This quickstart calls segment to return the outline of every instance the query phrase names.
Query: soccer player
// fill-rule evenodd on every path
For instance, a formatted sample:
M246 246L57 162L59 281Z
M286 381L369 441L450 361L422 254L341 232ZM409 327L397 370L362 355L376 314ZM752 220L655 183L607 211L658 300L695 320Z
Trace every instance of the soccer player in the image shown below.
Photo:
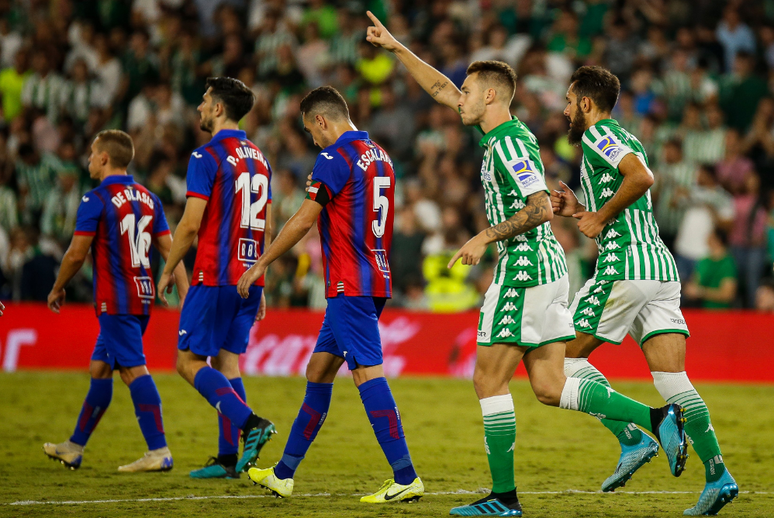
M3 316L3 313L5 309L5 306L0 301L0 316Z
M58 314L65 298L65 286L80 269L92 248L94 271L94 299L100 330L90 364L91 384L73 434L68 441L58 444L47 443L43 446L45 454L72 469L80 468L85 445L111 402L113 391L113 371L118 370L122 380L129 387L137 419L149 450L143 458L117 469L122 472L167 471L173 468L173 460L165 438L160 396L147 368L143 350L143 335L148 323L155 296L151 267L151 243L157 248L166 260L172 243L165 215L159 198L134 180L125 170L135 155L131 137L118 129L99 132L92 143L89 164L90 178L100 180L100 185L84 195L78 210L74 237L62 261L57 279L48 297L48 307ZM183 265L175 271L174 279L182 302L188 289L188 281Z
M324 86L311 91L299 104L304 126L322 150L315 163L307 198L294 216L287 222L271 247L239 281L238 290L243 297L248 296L248 287L263 275L268 265L293 247L317 221L321 239L326 285L327 309L314 351L307 367L307 388L303 404L293 425L281 460L274 468L249 470L248 478L285 498L292 494L295 472L325 420L330 404L334 379L340 367L346 361L378 441L395 475L374 494L361 498L361 502L380 503L415 500L424 495L424 487L414 468L406 443L399 411L384 375L378 320L391 291L392 280L388 261L393 231L395 177L391 160L385 151L351 123L347 103L335 88Z
M174 243L159 283L160 294L172 281L172 272L185 255L198 234L198 244L190 292L182 311L179 326L177 371L219 412L219 453L204 468L190 472L192 478L237 478L257 456L276 429L271 422L256 415L246 404L246 395L239 368L239 355L245 352L252 323L265 317L265 299L263 293L263 278L258 278L243 301L235 287L240 277L263 252L265 236L270 235L271 223L271 167L261 151L246 138L245 132L238 129L238 123L251 109L254 103L253 92L240 81L227 77L207 78L203 102L198 107L201 129L213 135L210 142L194 151L190 159L187 174L187 201L183 216L176 230ZM240 430L244 444L243 455L238 459Z
M485 443L493 484L491 494L469 505L451 509L453 515L522 516L514 479L515 412L508 385L519 363L523 360L537 399L545 404L623 420L629 414L660 438L673 467L682 468L685 440L680 406L673 404L654 410L593 381L565 377L563 370L565 340L574 338L572 317L567 307L569 286L564 252L554 236L549 223L552 213L537 141L526 126L511 115L509 108L515 92L516 74L509 65L496 61L480 61L470 64L461 90L442 74L422 61L393 37L374 15L368 13L375 26L368 28L367 41L394 53L420 85L438 102L458 111L464 125L478 127L484 135L479 144L486 149L481 173L487 215L491 226L468 241L450 260L449 268L461 257L463 264L478 264L489 244L496 243L499 258L494 273L494 281L486 293L479 320L474 386L480 401L484 421Z
M577 218L580 232L596 240L599 252L595 274L575 297L572 307L576 337L567 344L565 371L567 375L595 381L610 386L603 375L588 362L589 355L604 342L620 344L627 333L639 343L652 374L656 388L667 402L680 404L685 408L686 432L705 467L706 485L696 506L685 511L686 515L715 514L738 494L737 484L726 469L706 405L692 385L685 371L686 338L689 332L679 306L681 286L673 257L660 238L653 211L649 189L654 180L648 165L648 159L640 141L610 117L620 91L619 78L603 68L583 66L572 75L564 113L570 121L569 142L582 148L581 183L587 205L582 205L568 187L552 193L553 212L560 215ZM619 438L622 452L616 472L603 483L602 491L610 491L625 484L634 472L656 453L657 445L634 425L602 419L602 423Z

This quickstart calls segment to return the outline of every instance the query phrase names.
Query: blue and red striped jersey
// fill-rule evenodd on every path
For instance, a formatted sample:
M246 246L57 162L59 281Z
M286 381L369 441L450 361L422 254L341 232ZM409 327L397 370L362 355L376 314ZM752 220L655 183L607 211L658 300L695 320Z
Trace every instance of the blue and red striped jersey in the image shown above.
M97 314L116 314L149 315L155 298L155 284L151 270L151 238L170 233L161 202L157 196L135 181L131 175L113 175L104 179L98 187L86 193L83 197L77 213L75 235L90 235L95 237L92 243L94 300Z
M367 132L347 131L333 145L326 148L318 155L312 174L312 184L306 197L313 200L325 200L324 208L318 219L318 227L321 238L327 297L334 297L342 293L347 296L391 297L391 274L388 260L393 233L395 177L392 161L384 150L370 139Z
M220 130L207 144L195 150L190 158L187 175L187 195L204 199L207 203L198 234L198 244L191 285L220 286L235 286L244 272L255 263L264 250L264 232L268 206L271 201L271 166L256 145L247 140L244 130ZM262 276L255 284L263 287L264 281Z

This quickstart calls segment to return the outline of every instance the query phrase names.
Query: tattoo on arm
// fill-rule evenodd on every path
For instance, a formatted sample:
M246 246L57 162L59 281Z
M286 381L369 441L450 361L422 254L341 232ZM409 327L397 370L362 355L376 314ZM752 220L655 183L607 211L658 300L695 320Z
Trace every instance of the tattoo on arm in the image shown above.
M448 81L444 81L442 84L440 80L431 86L432 91L431 96L434 98L438 96L443 89L447 86L448 86Z
M543 191L530 195L527 200L527 205L507 220L486 230L486 236L497 241L510 238L528 231L549 220L551 208L550 203L547 203L547 194Z

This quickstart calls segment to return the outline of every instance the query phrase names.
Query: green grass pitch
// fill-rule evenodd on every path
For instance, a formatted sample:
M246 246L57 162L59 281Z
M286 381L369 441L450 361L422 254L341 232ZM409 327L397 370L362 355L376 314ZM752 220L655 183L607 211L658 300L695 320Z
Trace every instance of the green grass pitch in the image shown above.
M128 390L116 375L113 402L88 445L82 468L73 472L48 459L40 449L44 441L60 442L70 435L89 383L87 373L22 372L0 376L0 516L108 516L112 517L199 516L272 517L301 516L354 517L445 516L451 507L468 503L480 496L463 492L483 490L491 484L483 447L483 424L471 381L424 378L402 378L390 382L401 412L411 454L428 494L419 503L372 506L359 503L359 496L376 490L391 474L361 406L357 391L348 377L337 380L328 419L296 475L295 497L284 500L271 497L246 479L193 481L187 472L200 466L218 449L216 412L182 379L173 375L155 375L163 403L165 426L176 467L169 473L119 474L116 466L138 459L146 448L135 419ZM625 517L678 516L695 503L703 486L703 467L691 449L686 471L680 478L670 477L663 453L640 470L626 487L613 494L600 494L599 486L615 467L619 451L615 439L594 419L583 414L546 407L536 401L526 381L518 380L511 384L517 415L516 478L525 517ZM708 404L727 464L740 486L740 496L720 514L731 517L774 517L774 386L698 383L697 388ZM274 421L279 432L265 448L259 466L270 466L278 460L303 396L305 380L298 378L245 378L248 401L258 413ZM653 386L647 383L613 383L616 389L654 407L663 404ZM10 505L25 500L28 505Z

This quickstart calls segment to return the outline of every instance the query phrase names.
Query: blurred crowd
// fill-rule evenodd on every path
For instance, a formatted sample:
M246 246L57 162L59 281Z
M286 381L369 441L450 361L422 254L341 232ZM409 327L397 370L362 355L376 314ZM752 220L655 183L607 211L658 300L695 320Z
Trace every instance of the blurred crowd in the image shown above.
M486 59L504 60L520 75L512 110L537 135L550 189L562 182L578 187L580 151L566 142L567 122L562 114L569 77L579 64L604 65L620 77L623 90L614 116L643 142L657 180L651 194L662 235L679 262L686 304L714 308L740 307L774 311L774 286L770 277L774 245L774 0L747 1L689 0L381 0L328 2L317 0L0 0L0 300L45 300L72 234L81 194L95 186L86 169L90 142L98 131L116 127L132 134L137 152L129 172L161 198L173 229L185 205L185 175L190 152L210 138L199 129L197 109L207 76L235 76L253 88L257 102L241 125L272 163L274 234L303 202L305 180L318 153L302 129L298 102L309 89L330 83L347 98L355 126L366 131L392 155L398 177L392 267L396 296L391 304L416 310L457 311L476 307L491 280L492 257L477 267L445 268L450 256L468 239L487 226L479 175L482 154L479 132L461 125L458 114L435 103L390 55L365 42L367 8L377 15L400 41L461 86L469 62ZM270 307L324 307L319 238L314 231L269 269L266 291ZM593 273L596 245L578 233L574 219L556 218L553 228L567 254L573 291ZM68 290L68 300L90 301L90 270L85 268Z

